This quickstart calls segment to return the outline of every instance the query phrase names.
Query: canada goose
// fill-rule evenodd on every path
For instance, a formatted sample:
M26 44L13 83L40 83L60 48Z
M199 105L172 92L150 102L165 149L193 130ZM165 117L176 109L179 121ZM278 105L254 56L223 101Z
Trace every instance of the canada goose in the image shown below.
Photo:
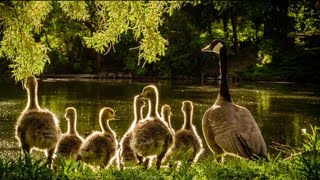
M193 105L191 101L183 101L182 103L182 107L181 109L184 115L184 123L181 129L180 129L175 133L174 137L175 141L171 156L175 158L177 160L186 160L189 162L196 162L203 150L203 146L200 138L195 128L192 123L193 111Z
M256 155L263 157L265 157L267 152L267 147L256 122L249 110L233 103L230 96L227 81L227 48L224 42L220 40L212 40L213 42L201 50L204 52L212 52L217 54L219 60L221 77L220 91L214 105L206 111L203 117L202 124L203 131L206 143L207 143L210 149L217 157L220 156L223 162L223 158L222 156L224 152L232 153L242 157L252 159Z
M67 107L65 111L65 115L64 115L68 122L68 128L67 133L63 134L60 139L57 145L55 154L58 156L63 156L67 159L76 159L79 149L83 142L83 138L78 134L76 126L77 120L77 116L76 109L73 107Z
M49 164L52 162L52 158L54 151L56 145L61 136L61 132L58 121L57 117L53 113L46 109L41 109L38 103L38 99L37 95L38 85L36 78L34 76L30 76L24 80L24 87L27 91L28 98L28 102L26 107L17 120L17 124L15 128L15 135L19 142L22 149L25 154L29 154L33 148L37 148L41 150L46 150L47 160Z
M166 104L162 106L161 109L161 117L168 125L169 129L170 129L172 134L176 133L175 132L171 125L171 115L172 117L171 107L167 104Z
M156 87L152 85L144 87L142 92L139 96L148 100L149 109L147 117L143 120L139 122L134 129L132 137L130 144L131 147L135 153L146 158L145 163L145 167L147 169L150 158L155 157L157 158L156 167L160 170L161 161L170 150L173 143L173 137L171 132L166 122L160 118L158 111L158 91Z
M138 95L134 97L134 104L133 102L134 108L134 120L131 125L131 126L124 135L120 142L119 158L120 162L120 168L123 169L126 164L132 164L132 165L138 162L141 164L143 160L142 157L136 155L133 151L130 146L130 142L132 138L132 132L134 128L139 121L143 119L143 108L145 105L145 103Z
M110 162L114 159L116 153L116 149L118 144L115 132L110 128L109 123L110 120L114 120L115 116L114 110L108 107L105 107L100 110L99 117L99 121L102 132L94 132L86 138L79 150L77 157L77 160L81 160L87 163L94 165L99 165L103 167L108 166Z

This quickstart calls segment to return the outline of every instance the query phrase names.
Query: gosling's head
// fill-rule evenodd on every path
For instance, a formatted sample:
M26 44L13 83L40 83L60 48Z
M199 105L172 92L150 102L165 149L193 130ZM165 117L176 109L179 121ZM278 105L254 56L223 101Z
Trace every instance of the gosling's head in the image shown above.
M150 99L154 97L158 97L158 91L156 86L152 85L147 85L149 86L144 87L140 95L139 96L144 99Z
M226 45L225 45L224 41L216 39L214 40L208 45L202 49L202 52L208 52L212 53L212 52L218 55L219 55L222 49L225 49Z
M181 110L184 112L188 112L193 111L193 106L192 101L184 101L182 102L182 106Z
M38 84L36 79L35 76L30 76L25 79L24 80L24 88L28 89L32 89L36 88Z
M161 111L161 116L164 117L168 117L172 115L171 108L169 105L166 104L162 106Z
M75 119L76 113L76 109L73 107L69 107L67 108L66 108L64 116L67 120L71 120Z
M112 108L106 107L105 107L101 109L99 115L100 119L105 120L111 120L115 119L115 112Z
M134 105L139 108L141 108L145 106L146 104L146 102L138 95L137 94L134 98L134 102L135 104Z

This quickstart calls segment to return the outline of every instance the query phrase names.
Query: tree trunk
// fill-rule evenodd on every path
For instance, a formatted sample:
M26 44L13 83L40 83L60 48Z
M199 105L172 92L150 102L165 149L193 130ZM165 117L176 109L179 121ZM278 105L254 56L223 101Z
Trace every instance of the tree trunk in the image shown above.
M237 29L237 23L238 25L237 19L237 15L236 15L233 13L232 13L230 18L231 20L232 27L233 33L233 43L234 53L237 54L239 50L238 42Z
M264 37L267 38L271 38L275 44L276 42L277 44L282 49L286 49L288 46L288 16L289 0L271 0L271 9L268 13L270 14L270 18L266 20L264 28Z
M227 27L228 23L228 18L229 20L228 15L226 12L224 12L223 17L223 23L224 35L225 37L224 38L226 43L227 43L228 37L229 36L228 31L228 25Z

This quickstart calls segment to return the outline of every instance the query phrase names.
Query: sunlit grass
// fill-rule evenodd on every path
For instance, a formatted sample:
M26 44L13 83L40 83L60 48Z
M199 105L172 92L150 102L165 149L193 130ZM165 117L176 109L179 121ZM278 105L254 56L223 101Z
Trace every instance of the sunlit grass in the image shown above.
M93 168L84 163L71 160L66 160L62 159L57 168L49 168L44 159L36 156L29 156L25 157L21 155L16 158L0 158L0 179L88 179L164 179L168 180L181 179L199 179L203 180L212 179L320 179L320 128L318 127L312 127L310 133L304 133L304 141L300 149L296 150L290 158L285 158L280 155L272 157L268 156L268 160L260 159L250 161L248 160L233 158L229 158L223 163L219 163L210 156L203 158L196 163L190 164L186 162L182 162L179 166L171 165L175 163L169 161L170 166L165 166L158 171L153 167L147 170L140 166L129 167L121 171L115 166L111 166L107 169L98 167Z

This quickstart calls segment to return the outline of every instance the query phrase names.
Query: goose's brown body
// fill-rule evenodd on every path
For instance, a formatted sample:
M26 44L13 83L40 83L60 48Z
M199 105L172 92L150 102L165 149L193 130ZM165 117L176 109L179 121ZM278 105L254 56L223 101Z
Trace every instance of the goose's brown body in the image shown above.
M253 158L255 154L262 157L266 157L267 149L266 145L259 128L255 120L249 110L245 108L235 104L232 102L227 83L227 50L224 42L219 40L215 40L209 45L201 50L204 52L213 52L217 54L219 60L221 76L221 80L220 91L214 105L206 111L203 117L202 126L205 139L210 149L216 156L224 153L224 151L238 155L247 158Z
M102 131L103 132L94 132L86 138L81 147L80 148L77 158L77 160L81 160L85 162L93 165L108 166L109 164L114 158L116 154L116 150L118 143L116 138L116 134L112 131L108 123L108 121L113 119L115 116L113 109L107 107L100 110L100 116L99 120Z
M49 162L51 162L55 147L57 143L61 136L61 131L59 126L57 117L53 113L48 110L39 108L37 94L38 84L35 77L31 76L26 79L23 86L27 89L28 95L28 102L26 107L18 119L16 127L16 137L19 141L22 149L25 153L30 153L33 148L37 148L42 150L46 150L47 157Z
M262 156L266 156L267 149L259 128L250 112L246 108L242 107L230 102L221 101L219 97L214 105L209 109L205 112L203 119L203 131L205 139L210 149L215 153L220 154L224 151L233 153L241 156L247 158L252 158L254 154Z
M56 148L56 155L59 156L64 156L64 158L69 159L76 159L79 150L81 145L82 145L83 141L82 137L78 134L76 127L76 119L77 115L76 110L75 108L70 107L66 109L65 118L69 121L68 125L68 129L67 133L63 134L60 139Z

